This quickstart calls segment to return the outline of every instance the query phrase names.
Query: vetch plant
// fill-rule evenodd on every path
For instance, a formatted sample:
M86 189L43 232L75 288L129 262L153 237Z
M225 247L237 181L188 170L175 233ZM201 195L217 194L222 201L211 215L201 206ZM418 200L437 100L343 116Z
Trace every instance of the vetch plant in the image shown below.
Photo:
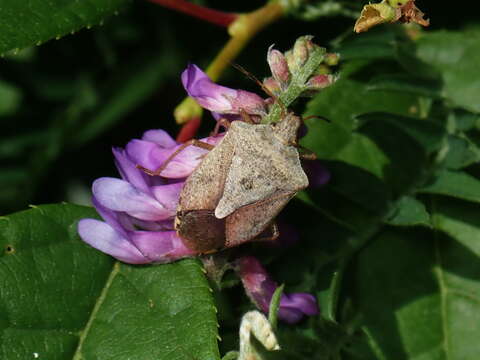
M474 2L457 4L416 0L361 2L350 0L306 1L267 0L254 10L248 2L193 2L185 0L3 1L0 6L0 121L0 359L210 360L269 359L476 360L480 351L480 311L479 208L479 32ZM328 44L328 51L315 44Z
M133 264L152 263L166 263L197 254L185 246L174 230L174 220L179 195L186 178L195 168L207 151L199 148L190 147L168 164L161 178L149 176L137 168L137 164L147 167L159 167L179 145L164 130L149 130L141 138L130 141L125 149L113 148L115 163L123 179L109 178L101 178L95 181L92 187L93 195L92 203L106 222L90 219L80 220L78 230L83 240L98 249L124 262ZM222 137L212 137L202 140L210 144L216 144Z
M287 193L285 200L268 215L268 207L249 210L242 218L236 210L267 198L267 194L273 198L278 197L277 192L286 188L288 179L273 183L275 187L266 194L267 188L253 198L246 193L224 197L236 189L231 185L226 187L219 205L226 207L233 217L231 222L226 218L226 225L219 224L221 217L216 215L221 209L217 207L214 215L206 216L203 209L185 212L185 200L192 190L201 203L219 186L211 179L212 189L204 192L204 188L189 190L196 183L191 181L199 173L199 168L213 159L204 146L221 147L228 137L245 141L245 135L229 132L227 136L217 135L201 140L202 147L186 146L178 144L162 130L150 130L139 140L131 140L124 149L113 149L116 165L123 179L101 178L93 183L93 204L106 222L90 219L82 219L78 225L78 231L83 240L92 246L125 262L134 264L157 263L167 263L187 257L199 256L204 253L235 246L247 241L264 240L265 235L261 235L292 195ZM255 94L240 90L234 90L215 84L196 65L190 65L182 74L182 82L188 93L207 109L221 115L251 116L258 117L258 124L267 114L267 102ZM251 299L263 312L268 312L270 300L277 286L253 257L245 257L237 261L238 272ZM305 315L316 315L318 311L315 299L311 294L284 294L280 303L279 318L290 323L297 323ZM295 143L299 122L293 115L285 115L287 120L280 120L277 126L272 128L261 125L251 125L253 130L263 129L267 131L293 131L291 141L288 137L283 141ZM300 52L300 57L292 81L296 81L296 74L303 71L302 66L318 51L308 37L303 44L309 47L311 54ZM221 171L222 162L228 163L228 159L221 158L218 166L215 162L206 171L208 176ZM322 166L313 171L312 177L325 179L327 172ZM246 151L248 157L254 151L252 147L241 145L246 148L232 149L238 158L240 151ZM250 166L256 174L264 165L252 162ZM290 130L288 125L283 125L290 117L295 120L295 126ZM257 217L267 214L263 227L259 227ZM232 173L233 179L245 175L240 168ZM259 182L242 191L257 190L263 183ZM278 237L276 226L272 226L271 241ZM206 181L200 180L201 187L206 187ZM304 85L306 90L312 90L311 85ZM302 74L306 83L310 76ZM282 149L273 149L272 156L277 156L274 152ZM264 176L272 176L268 169ZM244 225L238 226L241 221L247 221ZM295 161L300 163L297 152ZM313 72L314 67L310 65L309 71ZM268 57L272 57L270 48ZM240 202L232 206L232 202ZM316 60L319 64L322 58ZM293 173L287 176L297 176ZM220 233L216 235L220 226ZM281 161L280 166L285 167Z

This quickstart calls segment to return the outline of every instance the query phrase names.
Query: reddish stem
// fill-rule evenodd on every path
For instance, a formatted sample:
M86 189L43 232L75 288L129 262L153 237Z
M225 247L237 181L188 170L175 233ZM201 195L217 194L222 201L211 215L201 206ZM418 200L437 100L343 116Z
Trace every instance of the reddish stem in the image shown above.
M229 13L215 10L211 9L195 4L189 2L184 0L147 0L157 4L189 15L223 27L228 27L231 23L237 19L238 15L234 13Z
M201 124L201 117L193 117L193 118L183 125L179 133L176 138L177 142L181 142L181 143L185 142L194 138Z

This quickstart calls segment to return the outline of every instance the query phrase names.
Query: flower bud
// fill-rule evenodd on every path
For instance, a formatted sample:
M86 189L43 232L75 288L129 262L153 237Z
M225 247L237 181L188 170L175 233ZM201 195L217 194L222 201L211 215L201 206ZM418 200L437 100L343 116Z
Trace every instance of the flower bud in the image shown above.
M268 77L270 78L265 78L263 81L263 85L271 92L275 95L277 95L282 91L280 83L274 78L272 77Z
M323 89L329 86L334 83L337 79L337 77L333 75L329 74L323 74L319 75L316 75L309 79L307 83L307 85L310 89L319 90Z
M326 53L325 56L324 62L329 66L336 66L338 63L340 58L340 54L336 53Z
M290 79L290 72L288 66L287 61L284 55L279 51L273 48L273 44L269 49L267 55L267 61L270 67L273 77L282 85L286 85Z
M255 305L266 314L269 310L270 304L273 294L278 286L272 279L256 258L251 256L240 257L236 262L236 270L239 274L247 294ZM305 315L310 316L318 314L318 308L316 300L313 295L306 293L294 293L288 294L284 293L281 297L278 314L278 318L288 323L295 323L301 320Z
M297 65L297 67L300 67L304 65L308 59L310 51L312 50L314 45L311 40L314 37L310 36L302 36L297 39L294 45L293 50L293 56Z
M325 64L320 64L316 70L316 75L320 75L329 74L331 73L331 71L330 67Z
M291 50L289 50L284 53L284 55L290 72L293 73L297 71L298 69L298 67L295 61L293 51Z

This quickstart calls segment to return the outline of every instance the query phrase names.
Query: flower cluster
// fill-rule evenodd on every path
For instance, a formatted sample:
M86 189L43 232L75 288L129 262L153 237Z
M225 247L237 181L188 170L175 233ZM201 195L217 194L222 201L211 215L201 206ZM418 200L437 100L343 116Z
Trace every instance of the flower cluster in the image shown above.
M174 219L179 196L185 180L197 166L202 156L206 155L206 150L194 147L188 147L172 160L162 172L162 177L152 177L137 168L137 164L150 169L156 169L180 146L164 130L149 130L139 139L130 140L125 149L114 148L113 153L116 165L122 179L104 177L96 180L92 185L93 204L105 222L92 219L84 219L79 222L78 231L83 240L92 246L126 263L138 264L155 262L164 263L196 255L184 245L174 229ZM215 145L222 137L221 136L205 138L201 140Z
M92 186L94 206L105 221L93 219L83 219L79 222L78 229L81 238L93 247L114 257L123 262L134 264L159 263L168 263L182 258L200 255L187 247L174 229L174 221L180 193L186 179L195 169L208 150L192 146L188 146L169 161L163 169L160 176L150 176L138 168L142 167L153 171L161 167L165 162L181 145L174 140L164 130L149 130L143 134L142 139L132 139L124 149L114 147L113 154L121 179L104 177L96 180ZM188 93L196 99L201 105L215 113L238 116L242 111L254 116L264 115L266 107L265 101L257 95L246 91L230 89L213 83L197 66L191 65L182 73L182 81ZM273 292L277 286L253 257L237 260L236 267L249 296L260 309L267 312ZM312 315L317 313L316 303L312 295L300 293L283 296L280 303L279 318L291 323L298 321L305 315ZM313 169L313 183L322 184L328 179L328 173L322 166ZM222 139L223 133L200 140L215 146Z
M283 53L273 48L273 44L269 49L267 55L267 59L272 75L263 81L264 86L275 95L280 95L282 91L285 91L293 79L298 76L309 57L315 49L325 51L312 42L312 36L303 36L296 40L293 48ZM333 84L339 78L335 75L330 74L330 66L338 65L339 55L334 53L324 53L323 60L316 72L313 76L309 77L304 85L303 96L309 96Z

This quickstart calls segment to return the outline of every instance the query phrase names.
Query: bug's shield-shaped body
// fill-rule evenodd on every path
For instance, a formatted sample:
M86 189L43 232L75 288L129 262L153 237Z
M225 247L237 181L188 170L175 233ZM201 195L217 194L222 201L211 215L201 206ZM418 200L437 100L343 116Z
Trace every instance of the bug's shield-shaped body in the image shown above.
M301 166L298 151L294 145L301 119L289 113L280 123L273 125L251 124L238 121L233 122L224 138L203 160L187 180L181 193L177 215L177 230L187 246L195 250L204 252L226 247L232 247L257 237L270 225L275 217L294 195L298 191L308 186L308 180Z

